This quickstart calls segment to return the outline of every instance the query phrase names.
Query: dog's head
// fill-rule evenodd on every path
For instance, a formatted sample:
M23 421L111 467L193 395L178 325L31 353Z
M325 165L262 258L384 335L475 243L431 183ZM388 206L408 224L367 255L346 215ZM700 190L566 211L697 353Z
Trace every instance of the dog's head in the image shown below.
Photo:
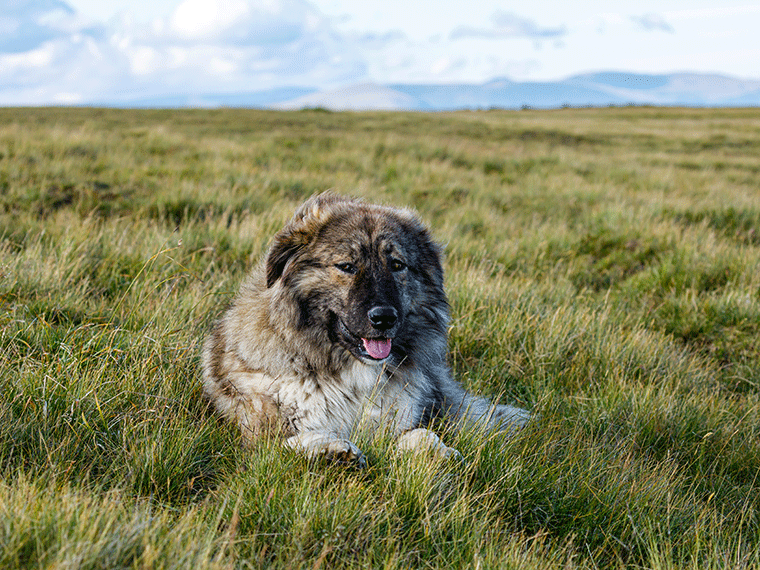
M446 330L447 307L439 249L418 217L410 211L374 205L328 193L309 199L275 238L266 260L267 288L279 287L298 307L298 327L324 330L332 343L340 345L356 358L365 361L383 361L391 356L400 364L416 342L420 326Z

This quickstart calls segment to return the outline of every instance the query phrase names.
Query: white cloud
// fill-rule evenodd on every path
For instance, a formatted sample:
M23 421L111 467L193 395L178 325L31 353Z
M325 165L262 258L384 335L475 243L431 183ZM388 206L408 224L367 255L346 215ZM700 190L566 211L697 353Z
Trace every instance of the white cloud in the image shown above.
M4 69L6 74L16 73L38 68L42 68L50 65L53 60L53 49L50 43L28 51L29 52L4 54L0 55L0 68Z
M148 98L179 93L254 91L285 85L319 85L358 80L366 77L366 66L360 54L351 49L353 41L333 32L329 21L305 0L228 0L219 4L203 0L183 0L167 18L146 24L137 22L126 13L103 26L94 26L81 20L72 9L59 0L13 0L18 8L0 21L0 27L13 33L0 36L0 104L12 101L34 104L65 101L104 101L123 96Z
M450 39L456 39L472 37L491 38L507 38L524 37L536 39L557 38L565 35L567 31L564 26L551 28L539 26L535 21L510 12L498 10L491 17L493 25L489 27L457 26L450 34Z
M354 38L357 43L360 43L363 48L371 50L374 49L382 49L399 42L404 42L407 38L403 33L397 30L393 30L382 34L374 33L368 33L359 35Z
M244 17L248 15L250 5L244 0L229 0L222 2L210 2L206 0L185 0L175 9L170 19L170 29L183 39L194 40L203 40L212 39L232 27Z
M649 13L641 16L631 16L631 20L637 24L643 29L647 31L664 31L670 33L674 33L674 29L665 19L662 15L654 13Z
M712 5L706 8L694 8L679 10L672 10L665 13L669 17L686 20L690 19L705 20L713 21L718 18L722 18L734 16L744 18L760 15L760 5L751 2L749 3L741 3L738 5L724 5L718 6Z
M63 2L56 0L15 0L10 2L6 1L2 7L2 16L0 16L0 52L24 52L32 49L44 42L55 38L79 25L73 9Z
M212 57L209 63L209 68L210 72L222 78L234 73L239 70L238 69L236 62L228 58L216 57Z
M327 29L327 20L310 4L304 0L226 0L218 2L210 2L206 0L183 0L171 14L166 25L158 24L168 30L168 37L175 41L183 41L189 43L212 43L217 45L252 46L283 46Z
M82 103L82 96L78 93L61 92L53 95L52 99L54 103L62 105L76 105Z
M164 56L155 49L148 46L140 45L127 49L126 53L130 63L130 69L132 73L138 76L146 76L154 73L165 66L166 60Z
M20 20L10 17L4 16L0 16L0 34L7 38L9 36L15 35L21 25Z

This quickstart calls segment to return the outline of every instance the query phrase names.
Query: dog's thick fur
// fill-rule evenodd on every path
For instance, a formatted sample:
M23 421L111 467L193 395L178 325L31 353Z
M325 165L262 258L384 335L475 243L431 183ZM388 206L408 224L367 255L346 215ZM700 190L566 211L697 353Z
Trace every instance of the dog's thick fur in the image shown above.
M276 237L265 259L250 273L233 302L205 342L203 353L204 392L222 414L239 425L244 435L252 441L265 429L281 433L288 445L314 457L322 455L364 462L362 453L351 441L351 435L363 425L372 428L387 424L397 436L398 449L431 448L443 454L457 454L424 426L437 416L490 429L511 430L526 423L530 414L523 409L491 404L488 400L467 394L452 378L447 362L448 303L444 291L440 250L416 215L411 211L378 206L328 193L309 199Z

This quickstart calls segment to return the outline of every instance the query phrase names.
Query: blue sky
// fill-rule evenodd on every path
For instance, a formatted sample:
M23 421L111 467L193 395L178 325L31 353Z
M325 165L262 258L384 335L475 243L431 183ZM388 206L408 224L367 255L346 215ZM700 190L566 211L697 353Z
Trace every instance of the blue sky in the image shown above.
M734 1L593 1L555 2L536 0L531 2L423 0L227 0L223 2L191 0L0 0L0 105L101 102L182 93L226 93L255 91L285 86L331 88L352 83L483 82L498 76L520 81L561 79L574 74L606 70L657 73L686 71L721 74L760 80L760 2Z

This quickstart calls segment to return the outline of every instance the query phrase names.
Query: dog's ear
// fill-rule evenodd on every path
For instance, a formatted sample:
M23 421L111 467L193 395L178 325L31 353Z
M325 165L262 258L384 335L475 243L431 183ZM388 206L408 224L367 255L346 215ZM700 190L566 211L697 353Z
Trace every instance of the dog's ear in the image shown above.
M318 228L326 223L342 205L346 206L354 203L352 200L330 192L326 192L312 197L299 207L291 220L282 231L277 234L268 255L266 265L267 287L271 287L279 279L287 276L290 268L289 263L296 254L309 243L318 232Z
M267 257L266 264L266 270L267 288L272 287L276 281L282 277L290 260L298 253L305 244L303 240L298 238L298 233L290 231L286 229L277 235Z
M428 230L424 226L418 234L419 254L419 264L427 278L437 288L443 289L443 276L442 257L443 259L442 249L431 237Z

